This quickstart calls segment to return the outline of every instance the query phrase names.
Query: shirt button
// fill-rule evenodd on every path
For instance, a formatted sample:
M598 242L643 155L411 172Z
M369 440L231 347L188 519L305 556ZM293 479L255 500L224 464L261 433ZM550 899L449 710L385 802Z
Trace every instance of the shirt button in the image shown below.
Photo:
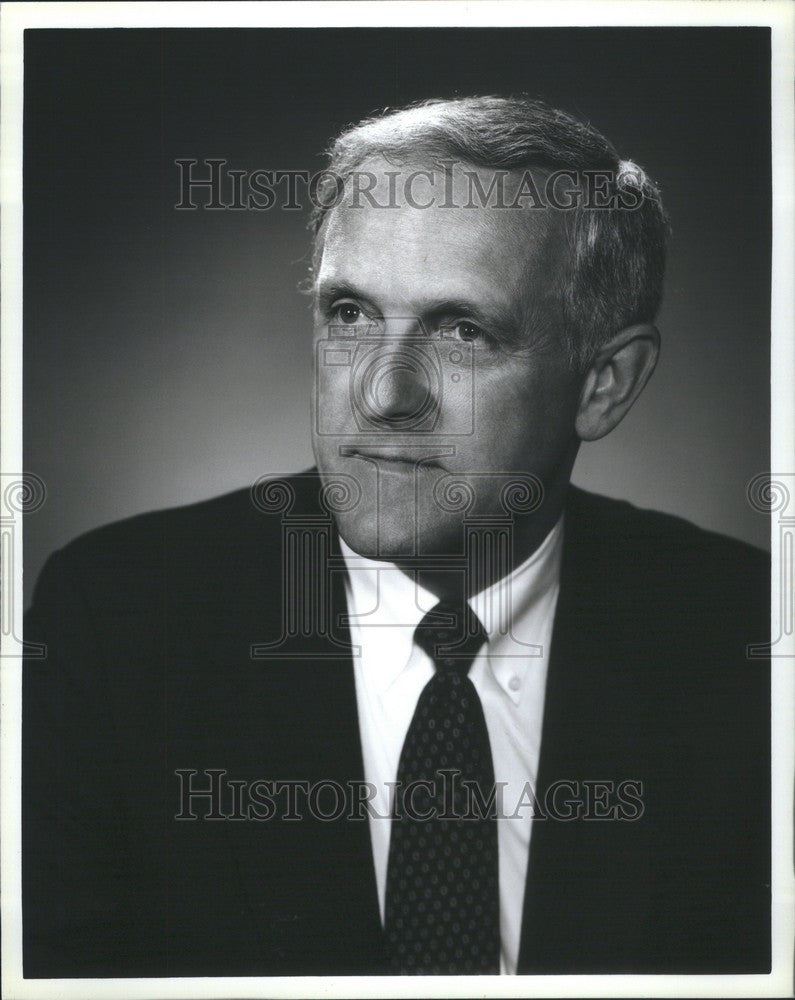
M508 684L510 690L515 692L519 690L521 686L521 681L519 677L514 675L509 679Z

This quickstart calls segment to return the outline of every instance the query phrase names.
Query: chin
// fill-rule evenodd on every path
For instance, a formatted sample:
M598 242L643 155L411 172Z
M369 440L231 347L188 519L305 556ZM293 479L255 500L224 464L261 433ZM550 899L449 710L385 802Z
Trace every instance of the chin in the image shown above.
M337 526L341 537L354 552L365 557L388 561L413 555L415 547L414 525L406 518L401 525L400 520L389 517L381 518L380 525L374 512L371 516L362 515L356 516L340 514L336 516Z
M350 513L337 515L336 520L339 533L348 546L359 555L389 562L397 562L419 556L438 555L461 556L461 524L424 524L418 532L413 517L406 516L406 510L384 512L378 524L375 515L352 517Z

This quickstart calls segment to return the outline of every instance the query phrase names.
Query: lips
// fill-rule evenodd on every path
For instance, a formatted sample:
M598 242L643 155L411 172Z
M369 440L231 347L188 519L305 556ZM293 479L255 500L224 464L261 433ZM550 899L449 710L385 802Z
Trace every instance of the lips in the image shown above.
M407 451L395 450L385 448L377 449L356 448L350 450L349 455L353 457L357 457L375 461L381 464L393 466L403 466L411 468L418 466L442 468L437 458Z

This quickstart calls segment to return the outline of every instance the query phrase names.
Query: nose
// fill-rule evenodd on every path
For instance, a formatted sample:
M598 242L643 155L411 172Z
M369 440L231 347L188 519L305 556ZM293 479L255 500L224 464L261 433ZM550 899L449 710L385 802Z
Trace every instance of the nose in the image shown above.
M418 420L427 408L431 391L416 345L391 346L378 351L378 356L372 359L363 387L363 399L370 420L377 424L404 426Z
M436 405L439 391L438 363L434 365L433 346L417 329L416 324L402 324L397 333L394 325L372 346L368 345L357 360L354 381L355 406L371 427L387 430L415 430L424 424Z

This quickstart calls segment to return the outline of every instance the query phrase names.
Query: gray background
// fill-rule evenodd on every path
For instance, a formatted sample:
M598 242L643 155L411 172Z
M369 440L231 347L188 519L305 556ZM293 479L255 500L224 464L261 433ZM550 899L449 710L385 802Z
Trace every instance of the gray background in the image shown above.
M310 465L311 326L307 299L298 293L309 245L305 212L175 212L180 192L176 157L225 158L234 169L320 169L319 153L339 128L382 106L453 94L530 92L589 120L660 182L674 231L661 325L662 361L643 397L615 433L581 451L573 480L587 488L681 515L708 527L767 547L768 523L745 500L746 483L768 464L770 211L769 32L765 29L649 29L124 31L27 31L25 58L25 467L46 481L48 502L25 522L25 580L27 596L47 554L86 529L144 510L189 502L249 484L260 475L300 470Z

